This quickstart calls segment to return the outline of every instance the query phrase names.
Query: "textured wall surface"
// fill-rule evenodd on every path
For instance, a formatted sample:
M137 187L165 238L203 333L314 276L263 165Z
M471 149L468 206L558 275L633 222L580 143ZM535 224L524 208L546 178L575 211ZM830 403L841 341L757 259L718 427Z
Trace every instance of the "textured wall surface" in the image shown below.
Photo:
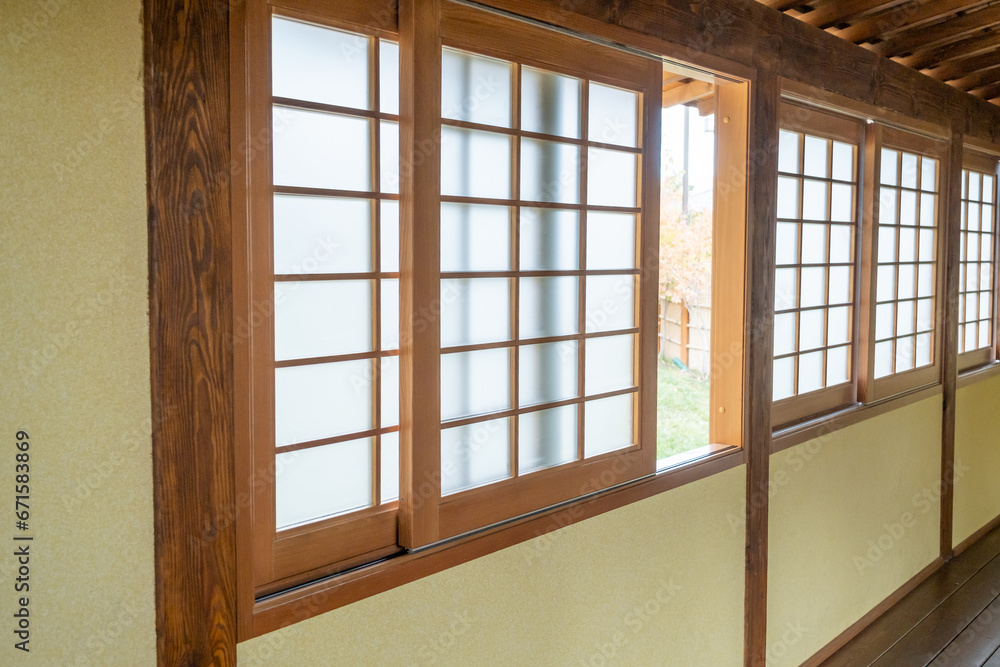
M1000 376L989 380L975 383L958 390L956 405L956 472L953 541L957 545L1000 514L1000 415Z
M77 665L146 665L155 663L146 216L140 1L26 0L0 3L0 227L0 378L0 508L0 617L4 617L0 664ZM20 428L30 432L30 532L34 537L30 561L30 659L14 649L11 631L15 600L12 568L14 435Z

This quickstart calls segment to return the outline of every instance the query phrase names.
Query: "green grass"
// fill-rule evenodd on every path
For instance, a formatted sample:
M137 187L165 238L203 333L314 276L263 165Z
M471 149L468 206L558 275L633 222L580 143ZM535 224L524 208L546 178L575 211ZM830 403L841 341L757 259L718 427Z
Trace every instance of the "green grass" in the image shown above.
M709 444L709 412L710 408L709 381L695 371L682 371L669 362L659 361L658 366L657 410L657 460Z

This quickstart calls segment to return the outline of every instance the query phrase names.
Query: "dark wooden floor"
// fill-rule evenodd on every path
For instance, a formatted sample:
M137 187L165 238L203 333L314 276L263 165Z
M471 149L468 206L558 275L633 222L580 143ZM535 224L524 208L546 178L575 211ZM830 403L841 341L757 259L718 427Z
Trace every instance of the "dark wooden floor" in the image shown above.
M900 666L909 667L1000 667L1000 526L937 571L825 662L822 667Z

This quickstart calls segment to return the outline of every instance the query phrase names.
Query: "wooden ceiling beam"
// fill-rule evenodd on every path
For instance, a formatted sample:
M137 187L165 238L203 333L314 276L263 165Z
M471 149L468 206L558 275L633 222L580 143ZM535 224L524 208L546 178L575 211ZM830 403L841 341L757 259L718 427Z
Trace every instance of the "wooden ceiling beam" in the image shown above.
M961 78L982 70L1000 65L1000 48L993 48L985 53L949 62L935 68L925 70L925 74L941 81L948 81ZM994 37L996 47L1000 47L1000 33Z
M972 95L989 100L992 100L1000 96L1000 83L994 83L990 85L968 91Z
M948 82L948 84L961 90L968 91L986 86L1000 81L1000 66L990 68L977 71L958 79Z
M679 104L683 104L702 99L714 95L714 86L712 83L696 80L688 83L663 89L662 94L662 105L664 109Z
M971 37L955 44L948 44L932 50L903 57L894 57L894 61L909 67L920 70L937 66L943 63L977 55L996 49L999 43L1000 31L993 29L989 29L982 34Z
M838 24L845 20L867 13L885 11L911 0L894 0L890 2L883 0L831 0L820 5L814 11L806 13L799 17L805 23L822 28Z
M974 33L988 27L1000 24L1000 5L992 5L978 11L968 13L960 17L953 18L934 25L909 28L901 31L894 37L871 46L870 49L882 56L889 57L908 54L916 54L931 50L942 43L952 41ZM935 0L934 4L949 0Z
M759 0L760 3L771 8L782 12L790 8L800 5L806 4L806 0Z
M921 24L926 23L957 12L987 5L989 1L981 0L919 0L915 2L906 2L885 13L874 15L835 33L839 37L858 44L870 41L876 38L886 40L886 36L906 30L912 29Z

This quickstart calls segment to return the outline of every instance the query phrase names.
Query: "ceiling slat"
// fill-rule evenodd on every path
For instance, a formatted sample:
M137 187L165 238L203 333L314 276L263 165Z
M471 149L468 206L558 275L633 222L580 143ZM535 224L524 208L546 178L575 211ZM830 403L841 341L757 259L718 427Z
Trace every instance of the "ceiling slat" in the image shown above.
M952 61L933 69L927 70L924 72L933 78L943 81L958 79L978 71L1000 65L1000 49L993 49L985 53L970 57ZM996 38L996 44L1000 47L1000 34Z
M877 37L885 39L887 35L910 29L916 26L960 11L988 5L989 1L979 0L921 0L919 5L909 2L897 7L888 13L872 16L835 33L839 37L855 43L867 42Z
M893 58L899 63L919 70L937 66L939 64L970 56L978 55L996 49L999 43L1000 31L992 29L982 34L968 38L958 43L945 45L932 50L900 58Z
M830 0L817 7L814 11L803 14L799 19L811 25L823 28L831 25L835 25L846 19L868 12L883 11L910 1L911 0L896 0L888 2L884 0Z
M1000 23L1000 5L994 5L976 12L971 12L963 16L950 19L936 25L916 27L904 30L894 37L870 47L878 54L889 57L904 54L928 51L938 44L965 36L981 30L986 27Z
M806 4L805 0L759 0L760 3L777 10L782 11L798 5Z
M992 100L1000 96L1000 83L995 83L988 86L970 91L969 92L974 95L988 100Z
M951 85L962 90L968 91L973 89L980 88L993 83L1000 82L1000 66L991 68L980 70L958 79L947 82Z

